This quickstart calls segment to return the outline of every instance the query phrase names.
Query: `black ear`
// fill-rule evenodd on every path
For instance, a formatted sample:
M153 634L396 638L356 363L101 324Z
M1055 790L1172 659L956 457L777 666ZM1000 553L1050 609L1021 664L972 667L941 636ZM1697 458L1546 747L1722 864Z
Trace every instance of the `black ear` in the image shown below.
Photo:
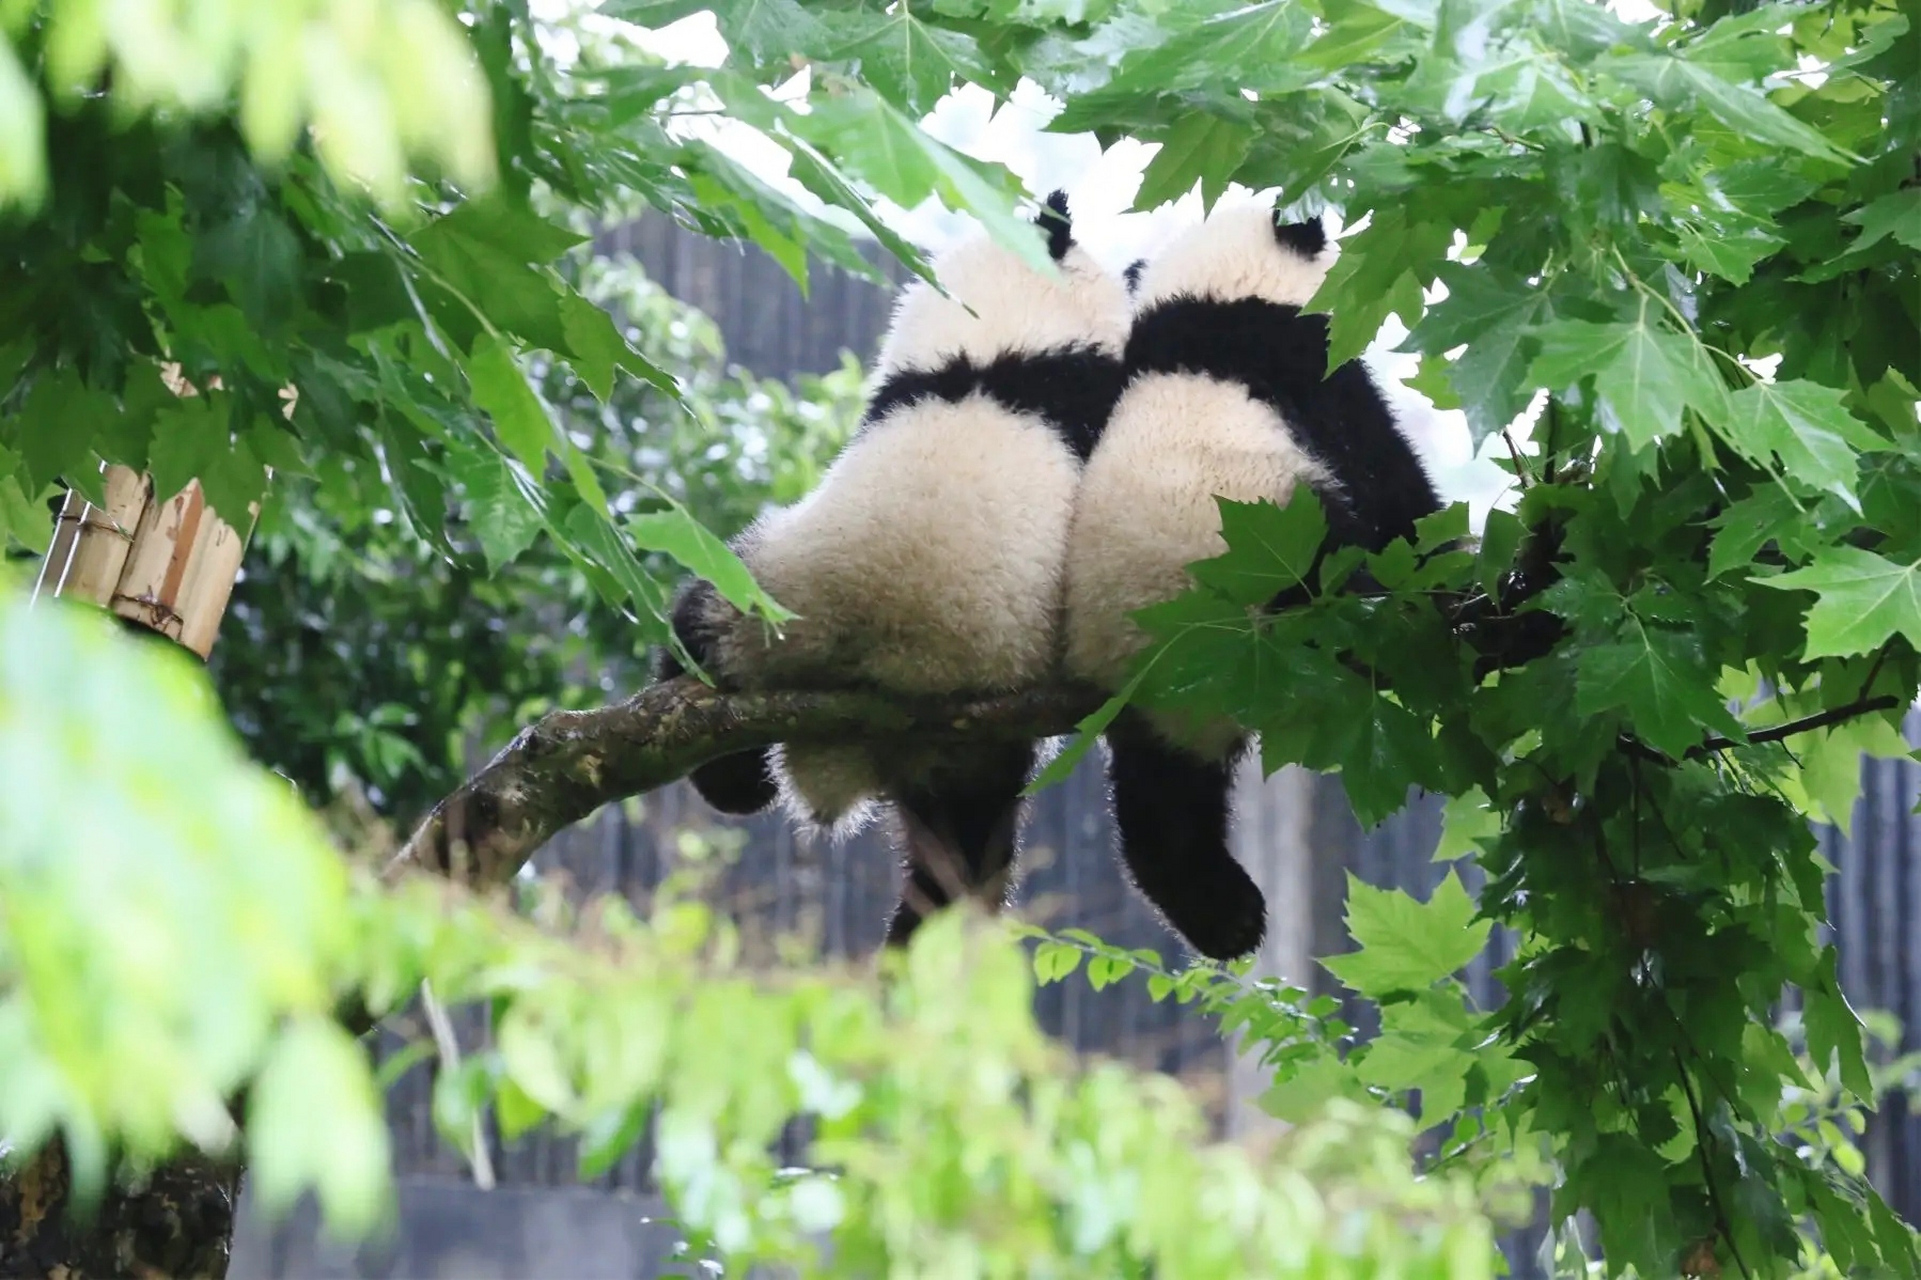
M1036 225L1047 233L1049 255L1057 262L1062 260L1073 244L1071 233L1071 217L1069 213L1066 194L1063 190L1056 190L1048 195L1039 214L1035 219Z
M1281 223L1277 212L1275 223L1276 240L1284 247L1304 258L1312 258L1324 250L1327 243L1326 233L1321 218L1317 215L1309 220L1293 223Z
M1124 278L1127 289L1130 295L1138 290L1141 275L1147 265L1147 261L1144 257L1136 260L1127 267L1124 273Z

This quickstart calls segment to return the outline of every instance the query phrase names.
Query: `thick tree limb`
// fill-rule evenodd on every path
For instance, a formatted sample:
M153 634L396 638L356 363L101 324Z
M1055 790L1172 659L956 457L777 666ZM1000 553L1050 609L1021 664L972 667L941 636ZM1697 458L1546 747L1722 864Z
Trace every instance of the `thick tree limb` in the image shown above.
M1066 733L1103 703L1100 693L1068 686L991 697L912 701L868 691L793 691L723 694L690 676L655 684L619 704L588 711L551 713L523 731L474 777L440 803L388 865L389 876L417 869L441 873L477 888L503 884L552 836L602 805L674 782L699 765L728 754L784 742L808 744L1006 737L1039 738Z

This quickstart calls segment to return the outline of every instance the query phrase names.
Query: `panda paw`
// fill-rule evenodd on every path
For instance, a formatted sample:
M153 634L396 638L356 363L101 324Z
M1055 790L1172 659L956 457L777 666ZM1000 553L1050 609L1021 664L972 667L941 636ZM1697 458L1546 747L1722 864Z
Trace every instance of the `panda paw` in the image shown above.
M778 794L777 784L770 770L766 750L755 750L723 756L699 766L689 774L689 780L702 799L719 813L740 816L756 814L773 804Z
M1243 957L1258 950L1264 937L1266 921L1265 901L1257 888L1249 881L1242 891L1222 896L1208 903L1205 909L1184 924L1170 920L1192 949L1208 959L1223 963Z

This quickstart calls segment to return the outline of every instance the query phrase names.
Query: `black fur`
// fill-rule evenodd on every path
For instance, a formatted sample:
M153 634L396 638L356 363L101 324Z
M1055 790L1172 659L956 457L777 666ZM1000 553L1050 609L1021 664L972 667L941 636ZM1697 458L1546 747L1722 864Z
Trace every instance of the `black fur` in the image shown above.
M1009 877L1024 805L1020 795L1033 761L1033 743L974 747L947 752L932 761L909 758L881 787L897 814L907 885L887 929L889 945L903 945L927 915L962 896L974 896ZM863 417L862 430L901 409L930 399L957 404L978 393L1015 412L1036 414L1052 424L1059 437L1084 463L1124 386L1121 361L1089 345L1070 345L1048 351L1009 353L980 366L961 355L932 370L907 369L889 375L874 389ZM768 750L726 756L701 766L689 776L699 794L716 809L735 814L757 813L778 798ZM712 670L712 618L720 616L710 584L698 583L682 593L672 617L675 634L691 655L723 684L726 673ZM1046 233L1049 253L1058 263L1074 245L1066 195L1058 190L1047 197L1035 223ZM681 665L666 651L657 660L657 679L681 674Z
M696 767L688 778L701 798L719 812L740 816L759 813L774 802L779 792L771 771L768 750L760 749L726 755ZM704 581L694 581L681 591L669 618L677 639L716 682L722 677L712 669L713 636L710 623L715 587ZM671 648L663 646L655 651L653 677L658 683L687 673Z
M1014 411L1038 414L1051 423L1080 460L1086 461L1123 387L1121 362L1091 346L1075 346L1042 353L1009 353L979 367L963 356L954 358L936 370L908 369L889 375L874 392L866 411L863 425L872 423L903 406L929 399L958 403L977 392Z
M1260 299L1210 300L1178 296L1154 305L1135 320L1125 355L1126 374L1179 372L1239 385L1278 413L1298 445L1328 469L1331 483L1316 485L1329 525L1320 555L1354 544L1376 552L1399 537L1414 537L1416 521L1439 510L1440 498L1361 360L1352 360L1327 375L1328 317ZM1122 718L1108 731L1109 771L1122 856L1138 888L1197 951L1219 960L1257 948L1264 929L1265 902L1258 888L1233 859L1227 843L1233 765L1248 740L1223 760L1208 760L1165 741L1143 720ZM1325 231L1318 220L1275 226L1276 241L1285 249L1309 258L1326 248ZM1297 587L1275 598L1274 609L1301 602L1308 593Z
M887 929L888 946L904 946L924 919L962 897L975 896L998 883L1004 901L1024 805L1021 794L1033 762L1033 743L981 745L944 756L930 767L898 780L889 792L900 823L900 852L907 882Z
M1057 189L1046 197L1041 211L1034 221L1047 234L1049 254L1055 262L1060 262L1074 244L1071 232L1072 223L1065 192Z
M1266 914L1263 894L1228 850L1228 827L1232 781L1239 750L1223 760L1209 760L1165 742L1137 712L1124 711L1107 732L1108 766L1120 851L1135 886L1196 952L1223 962L1255 951L1262 940Z
M1330 536L1377 551L1396 538L1413 535L1415 522L1440 508L1437 492L1362 362L1354 359L1324 377L1328 350L1328 317L1260 299L1218 301L1181 297L1156 305L1135 321L1125 356L1127 372L1189 373L1237 384L1282 415L1298 444L1328 469L1340 493L1317 489L1329 516Z
M1324 250L1327 243L1325 229L1321 219L1317 217L1303 222L1293 223L1282 223L1277 220L1275 224L1276 239L1284 247L1304 258L1312 258Z
M1127 290L1130 296L1137 292L1141 276L1147 265L1147 260L1143 258L1134 261L1126 269L1124 273L1124 279Z

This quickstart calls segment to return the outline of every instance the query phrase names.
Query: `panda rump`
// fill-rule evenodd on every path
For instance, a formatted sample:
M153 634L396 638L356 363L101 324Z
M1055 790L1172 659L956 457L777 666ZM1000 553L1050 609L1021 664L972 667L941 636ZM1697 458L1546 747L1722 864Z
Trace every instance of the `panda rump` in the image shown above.
M903 291L877 361L875 387L855 436L806 499L756 520L732 545L759 582L797 616L778 636L726 604L707 583L694 584L674 609L675 634L724 689L872 688L908 697L1003 692L1041 683L1058 669L1065 546L1081 470L1119 391L1128 316L1125 289L1073 242L1064 197L1055 194L1038 217L1058 270L1047 276L986 236L975 236L935 262L947 295L918 280ZM692 781L717 808L755 812L777 795L795 818L838 834L854 829L883 801L897 816L908 885L888 934L900 943L925 913L965 893L999 904L1011 872L1032 744L790 744L725 758L696 770Z

